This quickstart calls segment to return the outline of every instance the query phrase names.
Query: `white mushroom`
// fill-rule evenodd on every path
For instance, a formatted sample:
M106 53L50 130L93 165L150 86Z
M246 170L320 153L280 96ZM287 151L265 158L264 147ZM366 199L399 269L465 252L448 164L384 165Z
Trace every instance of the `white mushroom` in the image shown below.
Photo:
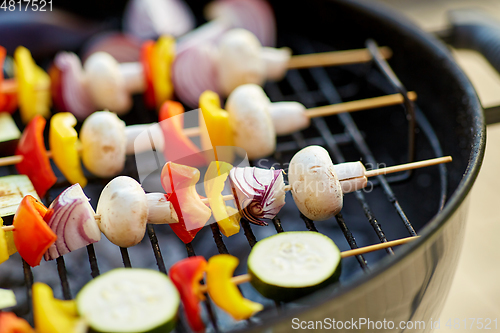
M171 202L166 200L165 194L161 193L147 193L146 196L148 204L148 223L155 224L165 224L178 223L178 217L173 206Z
M111 55L105 52L96 52L89 57L84 64L84 68L88 82L88 89L93 101L97 108L110 110L119 114L125 113L129 111L132 105L132 100L128 90L126 81L119 64Z
M83 163L88 170L95 175L101 177L109 177L117 175L123 169L125 161L125 154L127 141L125 133L125 123L116 116L116 114L106 111L95 112L86 119L83 124L80 133L80 138L82 146L82 159Z
M116 177L106 185L102 192L97 205L97 214L101 216L98 220L99 227L103 234L113 243L118 246L125 247L130 247L136 245L142 240L144 236L148 218L148 201L145 193L140 184L132 178L124 176Z
M226 109L229 113L229 120L231 128L235 128L234 135L235 146L243 148L246 152L249 159L255 159L267 156L274 152L276 145L276 136L273 123L269 111L269 107L270 101L261 87L255 84L245 84L235 89L227 99Z
M266 76L266 67L261 55L261 46L259 40L249 31L242 29L233 29L226 33L220 41L218 50L219 56L218 66L219 82L224 93L228 95L237 87L243 84L253 83L260 85L264 83Z
M343 193L349 193L366 187L367 183L367 178L365 175L366 170L363 164L359 162L351 162L341 163L334 165L335 170L339 180Z
M273 121L276 135L288 135L306 128L310 126L310 118L306 116L305 111L306 110L303 104L296 102L277 102L275 103L271 103L269 107L269 111Z
M343 192L332 161L327 151L323 148L319 146L310 146L301 150L295 154L290 163L288 175L294 200L301 213L312 220L325 220L337 214L342 209L343 203Z
M276 81L282 80L285 76L288 70L288 64L292 54L290 49L286 47L279 48L266 47L261 48L261 58L265 65L266 78L267 80Z
M125 131L127 144L126 145L126 154L129 155L152 151L154 146L156 151L161 152L164 150L165 138L162 130L159 123L154 123L150 124L139 124L126 126Z
M123 27L124 31L142 39L155 39L159 36L168 34L176 37L183 35L193 29L195 25L195 19L188 5L183 0L130 0L127 4L123 18Z

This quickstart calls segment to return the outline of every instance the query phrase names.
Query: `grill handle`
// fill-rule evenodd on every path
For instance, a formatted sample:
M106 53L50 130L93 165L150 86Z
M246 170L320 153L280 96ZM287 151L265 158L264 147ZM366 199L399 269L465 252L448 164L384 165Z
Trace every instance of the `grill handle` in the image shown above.
M463 9L453 10L448 12L449 20L451 24L451 29L450 44L457 48L471 49L480 52L500 74L500 21L494 18L482 10L476 9L465 8Z

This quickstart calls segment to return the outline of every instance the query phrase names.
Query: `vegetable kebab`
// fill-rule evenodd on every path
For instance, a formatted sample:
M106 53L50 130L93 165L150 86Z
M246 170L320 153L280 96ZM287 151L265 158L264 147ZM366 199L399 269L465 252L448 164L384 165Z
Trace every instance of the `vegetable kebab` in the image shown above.
M232 277L239 261L237 257L225 254L221 254L211 257L207 262L204 257L196 256L184 259L173 265L169 271L169 275L179 291L184 308L184 312L191 329L196 332L203 332L205 328L201 315L200 301L204 299L203 293L208 293L214 303L237 320L247 319L263 309L263 305L245 299L236 286L249 281L262 296L276 301L289 302L299 299L338 281L341 273L342 259L348 257L408 243L419 236L410 237L347 251L341 252L333 241L326 236L316 232L306 231L296 232L284 232L271 236L259 241L252 249L248 258L247 267L248 274ZM199 283L206 274L206 286Z
M259 39L264 46L275 46L276 25L272 8L267 1L259 0L232 0L214 1L205 8L206 17L211 21L192 31L195 19L189 8L183 1L175 0L167 0L160 3L152 3L139 0L130 0L126 7L123 20L123 30L142 39L154 39L164 34L169 34L176 37L181 36L181 44L188 46L203 40L211 40L216 38L226 31L233 28L244 28L253 32Z
M11 113L19 106L22 122L27 123L37 115L49 118L50 114L51 99L50 92L50 77L43 69L37 66L33 59L29 50L24 47L20 46L14 51L14 61L16 68L15 75L15 79L4 80L3 75L3 70L0 74L0 110L7 111ZM5 48L0 46L0 68L3 68L6 52Z
M94 113L84 121L80 134L81 146L76 132L73 127L78 122L71 113L65 112L56 114L51 118L49 138L52 158L59 169L70 183L80 183L84 188L87 182L80 163L80 148L82 162L88 171L99 177L107 177L116 176L124 167L126 154L134 154L155 149L163 152L166 160L176 161L185 157L189 158L189 164L193 166L207 165L207 160L225 160L231 163L234 157L232 149L219 149L221 156L207 156L190 140L190 136L201 135L202 150L207 151L217 150L217 146L234 146L242 148L250 159L262 158L274 152L276 144L276 135L285 135L309 127L310 118L385 106L401 103L404 99L398 94L308 109L298 102L283 102L271 103L262 88L254 84L239 86L230 96L227 103L227 112L221 108L219 98L216 93L209 91L203 93L200 97L200 121L201 127L183 128L183 117L184 109L180 103L171 101L165 102L160 111L159 124L126 126L115 114L105 111ZM57 180L50 164L48 154L44 147L43 133L46 121L42 116L35 116L24 131L16 151L16 156L0 159L0 165L16 164L19 173L28 175L41 198ZM146 134L140 140L136 140L141 133ZM410 92L409 97L415 99L416 95Z
M48 208L35 198L29 195L25 196L18 207L12 226L5 226L0 229L0 263L6 260L17 250L23 259L31 266L36 266L40 264L42 256L48 261L101 240L101 230L111 242L119 246L128 247L135 245L142 240L148 222L153 224L174 223L178 222L177 216L171 204L162 193L145 193L140 184L131 178L122 176L114 179L104 188L98 203L96 214L79 184L72 185L60 194L51 204Z
M226 32L217 47L206 43L189 47L182 51L176 52L177 43L171 36L162 36L156 42L147 41L142 44L140 62L120 63L106 52L97 52L91 55L82 66L81 62L75 54L64 52L57 54L50 72L53 83L52 93L55 106L60 110L74 113L79 119L83 119L96 109L106 109L121 114L127 113L132 107L132 94L142 93L146 106L151 109L158 109L165 100L172 99L175 94L184 103L192 107L196 106L202 91L213 90L226 97L240 84L253 83L262 85L266 76L276 80L281 79L284 75L288 65L293 66L289 49L280 50L272 48L261 48L259 41L250 31L237 29ZM329 60L318 63L315 58L303 67L334 65L342 64L337 59L345 59L345 54L334 52L320 55ZM371 60L367 50L353 50L348 57L352 63L367 61ZM387 48L381 48L385 57L389 52ZM300 57L310 57L308 54Z
M213 214L222 233L228 237L239 232L241 215L257 225L268 225L264 220L274 218L285 204L285 191L291 190L295 202L302 214L313 220L325 220L337 214L342 208L344 194L363 188L367 182L367 177L442 163L450 162L452 157L445 157L393 167L366 171L360 162L333 164L324 147L310 146L299 151L291 160L289 172L290 185L285 186L282 170L241 167L233 167L227 162L211 162L203 180L207 199L202 201L195 188L201 173L195 168L170 162L165 163L161 175L161 182L166 194L158 193L146 194L139 183L130 177L120 176L109 182L101 193L95 214L80 186L76 184L67 189L47 208L40 202L28 194L22 201L14 218L13 226L1 228L3 232L10 232L14 243L21 256L32 266L39 265L42 256L49 260L97 241L101 231L113 243L122 247L134 246L144 238L146 222L168 224L184 243L190 243ZM225 181L229 177L234 196L223 196ZM223 201L235 199L237 209L226 205ZM0 251L8 259L8 246L4 245ZM7 234L3 236L3 244L8 244Z
M200 115L200 126L182 130L181 120L174 119L183 112L182 106L176 102L168 101L163 104L159 115L160 125L154 124L133 125L127 128L127 142L132 143L136 146L128 145L127 151L131 153L135 150L151 149L150 134L157 150L163 151L167 160L175 161L187 156L196 157L201 157L201 152L190 140L188 136L200 135L202 150L209 151L223 146L228 147L234 146L242 148L241 153L246 154L250 160L266 157L274 152L276 145L276 136L287 135L304 129L308 127L312 118L357 111L399 104L403 103L403 97L399 94L389 95L361 100L307 109L299 102L271 102L261 87L254 84L245 84L234 90L229 97L226 104L227 111L221 108L219 96L214 91L205 91L199 98ZM214 159L232 162L232 155L229 151L226 156ZM206 160L193 161L192 167L206 164ZM416 94L412 91L407 95L411 100L416 100ZM147 131L149 135L143 135L144 140L135 140L138 136ZM170 145L163 144L170 141Z
M266 77L274 79L280 79L289 67L294 65L288 49L261 48L260 43L251 32L241 29L226 31L218 45L219 50L215 52L211 44L203 43L186 48L176 56L176 43L173 37L163 35L156 42L147 41L142 45L140 62L120 63L107 52L97 52L88 57L83 66L76 53L62 52L56 56L48 74L36 65L29 51L23 47L18 47L14 55L15 62L19 70L15 79L0 81L0 97L5 94L5 100L12 101L6 106L11 110L17 93L22 119L26 124L38 114L47 118L50 114L51 96L55 106L59 111L67 111L73 113L79 120L83 120L97 109L106 109L121 115L129 111L132 106L132 94L143 93L146 106L151 109L158 108L167 100L173 98L174 88L181 101L191 106L196 105L203 90L213 90L226 97L239 85L249 83L263 84ZM313 60L300 66L306 67L344 64L345 53L333 53L313 55ZM352 62L365 62L371 59L367 54L367 50L353 50L347 57ZM3 64L5 49L0 48L0 65ZM387 48L382 48L383 53L387 56ZM300 59L312 56L303 54ZM320 62L314 59L329 59Z
M279 81L285 76L288 69L327 66L334 66L357 63L368 62L372 60L372 56L367 49L348 50L292 56L290 49L286 47L278 49L270 47L262 47L261 42L252 32L244 29L233 29L225 32L213 40L197 40L197 44L191 44L187 47L180 42L172 68L172 81L175 88L176 96L184 103L192 107L196 106L200 95L208 89L216 92L223 97L227 96L236 88L241 85L250 83L262 85L267 81ZM382 46L379 50L383 58L389 58L392 54L391 49Z
M28 49L21 46L17 48L14 54L14 59L17 69L15 78L7 80L0 79L0 102L5 102L8 110L13 110L15 106L15 99L19 100L19 106L22 120L26 124L38 114L46 118L50 117L51 95L56 108L61 111L68 111L74 114L79 120L83 120L97 109L108 109L116 113L121 114L128 112L132 105L131 94L144 93L145 101L148 107L155 108L168 99L173 97L173 89L170 78L170 69L175 53L175 40L171 37L166 36L159 38L157 42L149 41L145 42L142 48L141 62L135 63L125 63L119 64L110 54L103 52L97 52L88 58L83 68L80 60L74 53L62 52L57 55L48 74L35 64ZM5 49L0 46L0 66L2 66L5 55Z
M180 303L179 293L167 275L156 271L144 269L126 269L122 268L113 270L99 276L85 285L78 294L75 300L60 300L55 298L52 289L46 284L37 281L32 286L33 312L36 332L41 333L80 333L87 332L90 326L92 332L169 332L175 327L177 320L177 314ZM5 324L7 328L14 328L18 330L4 332L35 333L27 323L9 313L9 317L0 311L0 320L3 328L4 320L8 319Z
M34 283L32 288L34 317L36 332L65 333L85 332L89 329L94 332L169 332L175 328L182 301L184 314L191 329L195 332L205 332L205 326L201 314L200 302L205 299L203 293L208 293L215 304L236 320L247 319L264 309L263 305L245 298L236 286L248 282L264 297L277 301L291 302L338 281L340 275L343 258L408 243L418 237L410 237L342 252L329 237L315 232L284 232L261 240L252 248L247 264L248 274L232 277L239 262L238 258L225 254L212 256L208 261L203 257L195 256L180 260L171 267L168 275L153 270L133 268L117 268L99 276L85 285L78 293L75 300L60 300L55 298L49 286L39 282ZM23 320L8 312L0 312L0 319L6 328L14 328L23 333L34 333L33 329ZM206 285L200 284L206 275Z
M74 53L60 53L54 61L54 65L48 74L35 64L28 49L21 47L17 48L14 54L14 61L17 68L14 79L3 80L3 71L0 75L0 110L13 112L18 104L23 122L28 123L37 113L47 118L50 114L51 94L55 105L60 111L69 111L82 120L96 109L107 109L118 113L127 112L131 104L130 94L144 91L146 104L152 108L161 105L156 102L171 93L170 68L175 52L173 48L173 38L163 37L156 42L148 41L142 46L140 63L118 64L109 54L101 52L88 63L83 72L81 62ZM266 44L265 39L274 40L275 24L271 8L265 1L240 0L236 1L216 1L211 6L211 17L217 20L209 26L223 25L224 30L216 29L222 32L232 27L236 27L248 29L257 35L263 37L262 43ZM167 7L161 6L152 11L150 5L137 1L127 9L124 21L125 30L144 36L144 29L155 23L149 21L151 13L154 18L162 17L159 11L168 12L177 7L175 25L170 24L169 28L175 36L192 28L193 19L187 7L178 1L174 1ZM2 68L6 53L4 48L0 46L0 66ZM104 92L99 90L104 87Z
M294 200L301 213L312 220L326 220L339 213L343 205L343 195L364 188L367 184L367 178L394 172L451 162L450 156L385 168L366 171L361 162L342 163L334 165L325 149L319 146L309 146L296 153L291 161L288 173L290 185L286 186L283 179L283 170L265 169L253 167L232 167L229 163L217 161L210 164L204 179L205 191L215 219L222 233L228 237L240 231L239 218L243 216L254 224L265 226L268 223L263 220L274 218L285 204L285 191L291 191ZM204 202L200 199L195 187L200 175L199 171L195 168L170 162L166 162L161 174L161 181L167 197L171 201L179 219L179 223L169 225L184 243L190 243L212 215ZM233 196L223 196L224 183L229 176ZM232 214L234 208L225 206L224 201L234 199L238 210Z
M285 232L260 240L251 250L247 263L249 273L236 283L241 283L250 281L256 290L265 297L278 301L292 301L307 295L338 280L341 270L341 254L338 248L329 237L314 232L307 231L303 232ZM171 267L169 275L179 291L189 325L195 332L203 332L205 327L200 315L200 302L203 298L203 293L207 292L214 303L237 320L247 319L263 309L262 305L244 298L233 281L233 274L239 262L238 258L225 254L220 254L212 257L207 261L202 257L198 256L185 259L178 262ZM206 273L206 287L200 284L201 280Z
M51 118L49 136L51 150L50 154L45 148L43 132L47 121L42 117L37 115L30 121L23 132L18 144L15 156L0 158L0 165L6 165L15 164L19 173L27 175L32 182L39 196L43 197L47 191L54 185L57 180L48 158L51 156L59 169L70 183L80 183L83 187L88 183L80 163L80 156L87 170L99 177L108 177L117 175L123 169L125 161L125 149L126 145L125 124L113 113L105 111L95 113L84 122L80 134L80 141L76 131L73 127L77 122L76 118L70 113L58 113Z

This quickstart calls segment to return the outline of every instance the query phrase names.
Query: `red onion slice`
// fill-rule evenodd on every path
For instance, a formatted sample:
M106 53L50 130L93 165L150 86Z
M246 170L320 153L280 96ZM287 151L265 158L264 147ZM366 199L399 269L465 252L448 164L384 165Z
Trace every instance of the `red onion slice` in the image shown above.
M283 178L283 170L264 169L253 167L236 167L230 170L229 176L243 216L251 222L258 225L268 225L263 219L273 219L285 204L285 186Z
M52 244L44 256L45 260L53 260L65 254L99 241L101 237L101 233L95 219L95 213L87 198L79 184L74 184L61 193L52 203L49 207L49 210L45 216L45 219L51 229L56 233L57 237L56 243Z
M242 28L250 31L257 37L263 46L275 46L276 36L276 25L273 11L270 5L264 0L219 0L211 3L206 7L206 17L212 21L206 23L194 30L179 38L177 46L177 50L180 52L188 48L196 46L206 42L217 44L224 33L231 29L238 28Z
M242 28L250 31L257 36L263 46L275 46L276 36L276 25L273 10L267 1L263 0L217 0L207 6L207 17L210 19L220 19L224 21L228 21L232 24L232 28Z
M199 97L205 90L210 90L221 94L218 81L216 51L215 46L209 43L204 43L197 46L188 48L178 54L173 64L172 73L172 77L177 97L184 103L189 106L194 108L198 107Z
M87 84L84 72L80 60L76 54L68 52L61 52L55 58L54 63L61 72L61 89L63 101L68 111L72 113L80 120L82 120L95 111L95 107L93 103L90 95L87 90Z

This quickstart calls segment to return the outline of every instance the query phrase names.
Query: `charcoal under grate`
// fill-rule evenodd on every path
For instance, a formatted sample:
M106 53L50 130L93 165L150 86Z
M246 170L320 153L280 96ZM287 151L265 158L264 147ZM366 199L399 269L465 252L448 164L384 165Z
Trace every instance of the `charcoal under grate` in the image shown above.
M208 257L218 253L229 253L241 258L236 274L245 273L246 259L252 246L259 240L278 232L297 230L307 230L323 233L332 238L342 250L415 235L432 216L442 209L446 200L447 179L445 165L389 177L379 176L370 181L370 188L346 195L342 212L333 219L316 223L303 216L296 207L289 192L286 198L286 205L268 227L255 226L242 218L242 232L229 238L223 237L215 223L204 228L191 244L182 244L168 226L148 225L147 236L140 244L130 249L118 248L104 239L97 243L59 258L54 262L43 263L35 269L35 280L30 267L17 256L0 267L0 287L14 288L20 304L14 309L16 313L32 322L31 301L31 287L34 280L48 283L53 287L56 296L71 299L84 284L101 273L119 266L156 268L165 273L172 264L186 256L201 255ZM281 168L285 169L293 154L305 146L314 144L325 146L335 163L360 160L369 167L378 167L382 161L387 165L402 163L414 160L442 156L441 147L434 131L417 105L413 105L405 95L405 104L381 109L314 119L310 128L289 136L279 137L275 154L268 159L253 162L255 166ZM272 101L296 100L310 107L394 93L407 93L386 62L382 60L373 41L368 41L367 45L376 60L369 63L330 68L317 68L289 71L282 82L266 84L265 89ZM209 331L224 331L248 327L293 307L308 307L307 302L280 304L263 298L248 283L240 286L244 296L266 305L266 310L247 321L236 323L207 299L204 314ZM384 257L394 255L394 249L388 249L345 259L343 263L343 273L336 288L341 288L355 280L357 276L369 273L371 267ZM333 50L331 46L290 35L280 41L293 49L295 54ZM95 208L101 190L108 180L90 178L86 192ZM156 115L138 112L137 108L125 118L128 124L153 122ZM60 180L45 199L47 204L69 184ZM133 158L129 158L123 174L137 177ZM179 332L190 331L182 315L175 331ZM427 200L416 202L418 194L428 196ZM18 279L20 267L24 276L24 284ZM13 168L5 168L2 173L14 173Z

